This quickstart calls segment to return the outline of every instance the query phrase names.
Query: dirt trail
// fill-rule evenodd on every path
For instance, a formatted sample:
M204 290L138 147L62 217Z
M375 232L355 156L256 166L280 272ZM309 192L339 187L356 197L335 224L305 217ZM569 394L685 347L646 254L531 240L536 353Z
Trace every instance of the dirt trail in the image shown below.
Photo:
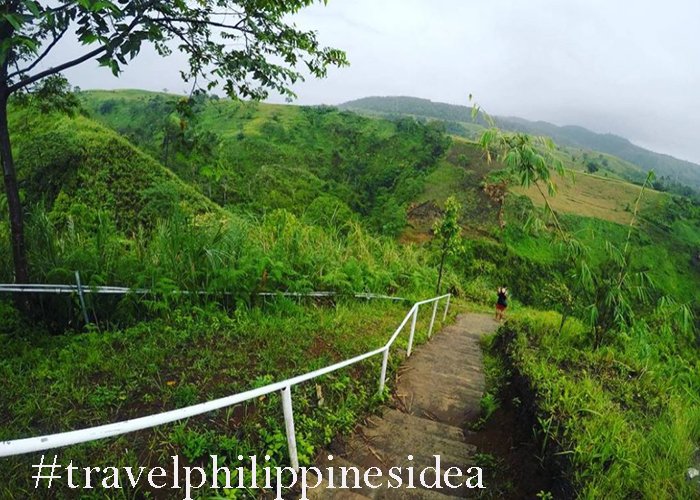
M412 356L402 364L395 397L381 415L370 419L353 434L333 456L333 461L326 459L329 452L320 453L320 458L315 465L323 470L327 467L335 467L337 482L340 478L340 467L357 467L362 477L368 468L377 467L382 470L383 486L376 489L365 488L355 490L321 487L314 489L314 498L349 499L375 498L438 499L464 498L476 494L465 487L458 489L422 489L416 473L415 482L416 489L388 489L387 482L390 467L402 467L404 486L407 481L406 467L412 466L417 471L436 464L434 455L440 455L442 474L449 467L457 466L463 471L474 464L475 445L466 443L463 428L479 415L481 398L485 383L479 339L485 333L494 331L498 325L489 314L461 314L455 323L436 334L431 341L415 350ZM455 484L466 481L467 477L451 477L450 481ZM435 478L426 475L427 483L433 483ZM354 484L353 474L347 482Z

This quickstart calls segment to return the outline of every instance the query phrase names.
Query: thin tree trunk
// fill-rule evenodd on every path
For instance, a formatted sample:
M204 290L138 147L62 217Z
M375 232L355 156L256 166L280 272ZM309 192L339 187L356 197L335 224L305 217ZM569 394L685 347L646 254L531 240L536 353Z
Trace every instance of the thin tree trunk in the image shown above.
M560 335L562 331L567 319L568 319L568 315L566 313L562 313L562 317L559 328L558 332Z
M443 272L444 263L447 251L443 248L439 269L439 273L438 280L436 288L436 296L441 294L440 293L440 289Z
M20 198L15 168L12 154L8 124L7 111L8 97L6 91L0 91L0 159L2 163L5 189L8 204L15 279L16 283L29 283L28 263L25 246L23 213Z

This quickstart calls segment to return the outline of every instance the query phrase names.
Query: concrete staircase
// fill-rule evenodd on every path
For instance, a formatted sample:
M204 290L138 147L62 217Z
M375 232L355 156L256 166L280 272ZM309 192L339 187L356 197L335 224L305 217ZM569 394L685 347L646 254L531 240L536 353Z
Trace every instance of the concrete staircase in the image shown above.
M486 332L495 331L497 324L490 315L476 314L463 314L458 317L456 323L443 329L428 343L415 350L413 354L401 367L394 397L381 416L372 417L344 442L339 444L336 453L322 452L315 464L328 478L327 467L334 467L334 489L326 481L316 489L309 491L309 498L337 499L388 498L419 499L450 499L475 496L477 492L464 486L469 476L449 475L451 485L463 484L460 488L453 489L442 483L442 488L423 488L418 474L423 468L436 466L435 454L440 456L441 482L448 467L459 467L464 474L474 463L475 446L465 443L464 430L468 422L478 417L480 410L479 402L484 388L484 378L479 338ZM376 466L382 473L381 479L373 475L372 483L382 487L354 489L338 488L342 483L342 467L355 467L359 472L362 486L365 471ZM402 467L402 472L395 471L402 479L402 488L389 488L387 482L398 485L398 480L390 480L391 467ZM428 469L423 481L430 486L436 481L435 473ZM407 468L413 466L414 488L407 488L409 476ZM355 486L355 476L351 472L347 477L346 484Z

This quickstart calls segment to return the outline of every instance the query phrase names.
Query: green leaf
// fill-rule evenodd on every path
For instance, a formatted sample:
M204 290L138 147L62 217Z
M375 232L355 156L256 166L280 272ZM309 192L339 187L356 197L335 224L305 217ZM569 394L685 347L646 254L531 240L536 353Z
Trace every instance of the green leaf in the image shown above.
M23 4L31 14L35 17L40 17L41 13L40 7L39 6L36 1L32 0L24 0Z
M39 47L39 45L37 41L33 39L28 37L21 36L16 38L16 45L20 45L26 47L31 53L36 53Z
M20 31L24 23L24 19L20 15L13 13L6 13L2 14L3 19L6 21L13 27L15 31Z

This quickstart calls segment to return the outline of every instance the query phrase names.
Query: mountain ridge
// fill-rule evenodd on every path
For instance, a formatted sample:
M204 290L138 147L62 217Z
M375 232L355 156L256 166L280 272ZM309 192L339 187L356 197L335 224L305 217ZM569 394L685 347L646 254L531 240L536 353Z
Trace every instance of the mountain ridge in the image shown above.
M494 116L497 126L510 131L550 136L559 145L591 150L613 155L637 166L642 174L645 170L654 169L658 176L663 176L674 182L678 182L700 190L700 165L690 161L677 158L669 154L656 152L637 145L626 138L616 134L595 132L579 125L567 125L561 126L541 120L533 121L518 117L508 116ZM485 120L478 116L475 124L472 118L472 107L439 102L421 98L406 96L372 96L344 102L337 107L344 109L370 112L384 115L397 114L405 114L459 124L480 125L485 125ZM474 130L470 127L469 132L474 136Z

